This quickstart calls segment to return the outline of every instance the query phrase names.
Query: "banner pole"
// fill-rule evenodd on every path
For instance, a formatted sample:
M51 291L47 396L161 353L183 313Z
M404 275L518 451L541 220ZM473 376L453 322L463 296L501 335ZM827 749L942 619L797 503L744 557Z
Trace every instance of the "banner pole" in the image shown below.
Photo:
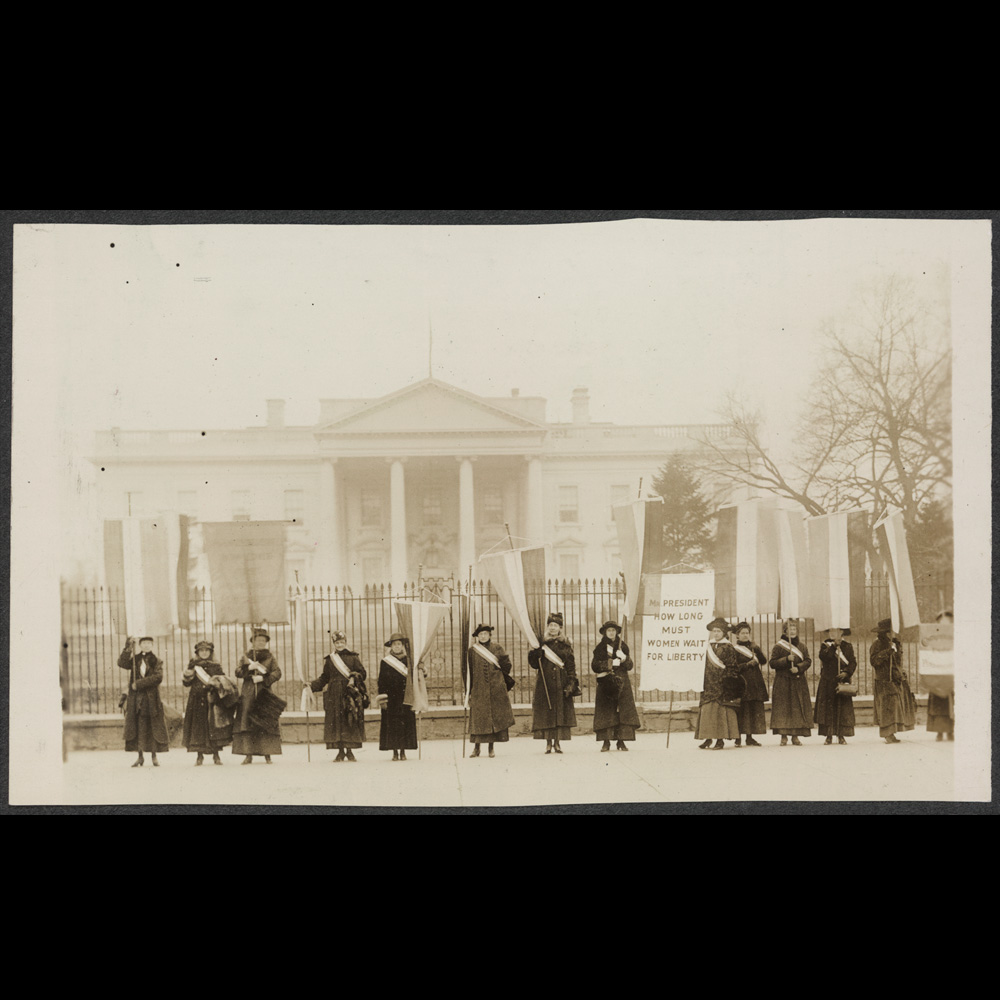
M674 692L670 691L670 700L668 712L668 722L667 733L666 748L669 749L670 741L670 736L672 725L672 712L673 708Z

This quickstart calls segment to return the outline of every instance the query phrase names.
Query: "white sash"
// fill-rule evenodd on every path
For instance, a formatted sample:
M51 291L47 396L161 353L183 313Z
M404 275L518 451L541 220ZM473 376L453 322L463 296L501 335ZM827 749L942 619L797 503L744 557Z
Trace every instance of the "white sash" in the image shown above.
M608 643L605 648L608 655L608 659L612 662L613 666L621 665L625 660L625 654L619 649L616 653L612 644Z
M329 655L332 663L337 670L346 679L350 679L351 674L350 671L339 655L336 651L332 651Z
M738 643L731 643L734 649L741 655L748 660L756 660L756 656L751 649Z
M211 681L211 678L201 665L194 665L194 671L199 680L206 685L210 685Z
M407 665L405 665L390 653L385 655L383 658L383 662L385 662L405 677L409 677Z
M475 643L471 648L495 667L500 668L500 664L498 658L488 649L479 643Z
M840 647L837 647L837 652L839 660L845 665L849 665L849 662L845 655Z
M718 656L715 652L711 643L706 646L706 653L709 659L717 668L726 669L726 665Z
M799 661L804 661L804 655L794 646L790 643L782 639L779 639L777 645L782 648L798 657Z
M565 665L563 660L547 645L543 644L541 647L544 655L549 662L557 666L562 667Z

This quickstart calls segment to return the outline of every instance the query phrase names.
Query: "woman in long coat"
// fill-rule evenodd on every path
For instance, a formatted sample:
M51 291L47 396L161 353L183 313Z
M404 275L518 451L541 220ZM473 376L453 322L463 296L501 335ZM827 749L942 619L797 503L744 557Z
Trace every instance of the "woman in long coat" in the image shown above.
M341 631L334 631L331 636L333 644L333 651L325 657L322 675L308 684L313 692L324 691L324 736L327 749L338 749L338 755L333 762L357 762L352 750L361 748L365 739L364 710L370 703L365 682L367 675L357 653L348 649L346 634Z
M573 699L579 690L573 649L563 631L563 615L555 611L549 615L541 646L528 652L529 666L538 672L532 701L533 717L532 721L533 739L546 739L545 753L563 753L559 742L571 739L572 729L577 723Z
M773 647L769 662L771 668L775 673L772 685L772 699L771 722L772 733L781 736L780 746L786 746L790 736L792 745L801 746L799 737L810 737L813 715L807 677L811 662L808 650L798 634L798 621L789 618L784 624L784 631L778 643Z
M126 702L124 732L125 748L127 752L138 752L138 757L131 767L141 767L144 763L144 751L151 752L152 766L159 766L156 753L166 753L169 747L163 707L158 689L163 679L162 661L153 653L153 637L140 637L137 654L135 639L130 637L118 660L118 667L131 672Z
M878 636L869 651L869 662L875 674L873 703L876 723L879 727L879 734L887 744L900 743L894 733L914 729L916 720L916 703L902 668L902 647L899 638L891 636L891 619L884 619L873 630Z
M820 646L819 657L821 664L821 673L816 693L814 719L818 725L819 736L825 736L825 745L831 745L835 735L839 745L846 745L846 737L854 736L855 716L852 695L836 693L838 684L849 682L857 670L857 660L851 643L842 640L842 636L850 634L850 630L833 627L827 631L827 637Z
M695 738L705 740L699 745L700 749L724 749L724 739L739 740L740 734L737 711L732 703L737 683L742 690L743 685L738 661L739 657L726 637L729 626L724 619L716 618L706 626L710 633L706 656L703 688L699 704L699 710Z
M222 765L218 752L232 741L232 725L219 729L215 724L216 715L209 697L213 690L213 686L202 679L206 674L209 678L225 676L222 666L213 659L214 643L203 641L195 645L194 654L182 676L182 685L190 689L183 719L183 741L187 751L197 753L195 766L203 765L205 753L212 753L213 764Z
M761 669L767 662L767 656L752 640L750 624L746 622L739 622L733 631L736 638L732 645L738 656L738 663L746 686L737 711L739 732L747 737L746 746L761 747L760 743L753 738L753 734L765 734L767 730L765 710L764 705L769 699L768 689ZM735 744L738 748L741 744L741 739L737 738Z
M260 690L270 690L282 675L276 659L267 647L270 638L266 631L258 629L253 632L252 648L243 655L234 675L243 681L234 725L233 754L244 755L243 765L251 764L254 755L263 755L267 764L272 763L271 756L282 754L280 726L276 719L270 732L251 719Z
M493 627L481 623L473 633L473 643L468 652L468 666L463 668L463 679L467 681L468 693L470 739L475 745L471 757L480 757L482 741L488 743L488 757L495 757L494 746L495 742L509 742L508 730L516 722L507 692L514 687L511 660L501 645L492 641Z
M927 731L937 733L936 740L941 742L946 736L949 741L954 741L954 692L946 696L928 692L927 721ZM953 614L949 609L937 615L936 622L940 623L944 621L953 627Z
M389 651L380 662L378 681L378 703L382 710L379 749L393 751L392 761L406 761L405 749L417 749L416 717L412 706L404 704L409 670L409 658L406 653L403 634L394 632L384 644Z
M628 645L620 639L620 626L615 621L606 621L600 630L602 639L593 651L592 668L598 679L595 697L594 728L596 739L603 742L601 752L610 751L610 741L614 738L618 750L627 751L626 741L634 741L636 730L641 726L628 673L634 668Z

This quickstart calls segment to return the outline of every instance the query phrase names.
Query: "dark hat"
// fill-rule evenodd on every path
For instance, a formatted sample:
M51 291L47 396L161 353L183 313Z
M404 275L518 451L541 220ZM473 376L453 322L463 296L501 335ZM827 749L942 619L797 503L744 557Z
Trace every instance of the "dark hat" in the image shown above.
M151 636L145 636L138 638L140 643L145 641L154 642L154 638Z
M484 624L479 624L472 634L476 638L481 632L486 631L491 632L495 630L492 625Z
M716 618L707 624L706 629L710 631L715 628L720 628L724 633L728 633L730 629L728 622L721 618Z
M892 631L891 619L887 618L879 621L875 627L871 630L873 633L890 632Z
M332 642L341 641L346 641L346 634L342 631L338 630L334 630L330 632Z
M616 622L611 620L608 620L601 626L599 631L602 635L606 630L610 628L614 628L620 632L622 627Z
M752 631L752 627L749 623L745 621L741 621L731 628L735 634L744 629Z
M394 641L400 641L405 643L405 637L402 633L394 632L384 644L384 647L390 647Z
M564 624L563 616L561 612L553 612L548 615L546 624L555 623L562 627Z
M251 639L261 637L269 642L270 638L269 634L263 629L254 629L252 633Z
M214 650L214 645L211 641L204 640L197 643L194 647L194 651L197 652L199 649L206 648L211 652L215 651Z

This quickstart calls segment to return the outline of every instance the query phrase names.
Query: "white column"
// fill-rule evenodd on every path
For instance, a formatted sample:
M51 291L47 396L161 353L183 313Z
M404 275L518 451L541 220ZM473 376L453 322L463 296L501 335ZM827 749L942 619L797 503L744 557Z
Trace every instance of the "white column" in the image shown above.
M525 533L530 540L527 544L536 545L544 543L543 495L542 486L542 472L541 459L533 456L528 456L527 460Z
M469 567L474 565L476 560L475 543L474 484L472 458L460 457L459 486L459 560L458 575L460 579L465 579Z
M318 575L317 583L322 586L339 587L344 586L342 553L343 545L341 526L342 515L336 473L336 458L322 459L320 471L320 526L319 530L320 556L314 574Z
M408 577L407 531L406 527L404 459L391 460L390 477L391 565L391 581L394 592L400 592Z

